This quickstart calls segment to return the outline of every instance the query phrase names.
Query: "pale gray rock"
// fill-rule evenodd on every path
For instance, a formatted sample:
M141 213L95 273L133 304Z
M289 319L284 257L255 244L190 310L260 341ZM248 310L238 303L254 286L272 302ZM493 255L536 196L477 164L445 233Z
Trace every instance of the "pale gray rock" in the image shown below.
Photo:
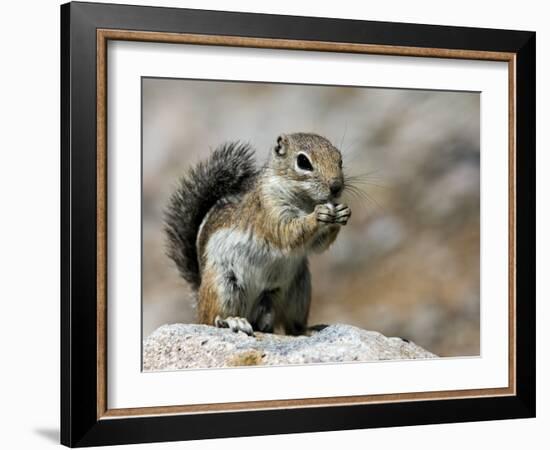
M377 332L364 330L353 326L339 324L330 326L309 336L291 336L257 333L252 337L241 332L235 333L227 329L220 329L205 325L182 324L162 325L143 341L143 367L144 371L172 370L192 368L211 368L252 365L278 365L393 360L431 358L437 357L417 345L397 337L387 337Z

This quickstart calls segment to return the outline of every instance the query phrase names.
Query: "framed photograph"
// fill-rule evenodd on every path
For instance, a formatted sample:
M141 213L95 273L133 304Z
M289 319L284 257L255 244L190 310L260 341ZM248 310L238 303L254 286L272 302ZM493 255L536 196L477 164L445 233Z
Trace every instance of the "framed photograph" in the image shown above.
M61 442L70 447L535 417L535 32L70 2L61 6L61 262Z

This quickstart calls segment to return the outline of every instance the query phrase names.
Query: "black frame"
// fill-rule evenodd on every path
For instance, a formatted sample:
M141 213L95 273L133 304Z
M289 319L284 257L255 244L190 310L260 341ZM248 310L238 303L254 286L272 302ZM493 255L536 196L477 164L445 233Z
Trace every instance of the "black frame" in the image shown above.
M303 17L87 3L69 3L61 6L61 443L70 446L83 446L320 431L533 417L535 413L535 95L535 33L531 32ZM96 32L100 28L306 40L504 52L516 53L516 199L517 266L516 309L516 377L517 395L510 396L321 407L107 419L97 419L96 230Z

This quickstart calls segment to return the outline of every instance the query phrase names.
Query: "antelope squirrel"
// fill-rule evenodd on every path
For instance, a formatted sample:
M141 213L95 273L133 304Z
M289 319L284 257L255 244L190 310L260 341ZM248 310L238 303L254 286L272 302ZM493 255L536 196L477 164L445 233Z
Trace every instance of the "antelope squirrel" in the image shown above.
M324 137L309 132L279 135L265 165L258 170L255 166L252 147L242 143L227 143L217 148L206 161L199 163L182 178L172 195L165 213L165 226L168 256L174 261L181 275L197 293L198 318L201 323L227 328L253 335L253 331L273 332L275 327L282 327L286 334L298 335L306 331L311 295L311 283L307 257L310 252L321 252L328 248L351 216L350 207L337 203L345 186L341 152Z

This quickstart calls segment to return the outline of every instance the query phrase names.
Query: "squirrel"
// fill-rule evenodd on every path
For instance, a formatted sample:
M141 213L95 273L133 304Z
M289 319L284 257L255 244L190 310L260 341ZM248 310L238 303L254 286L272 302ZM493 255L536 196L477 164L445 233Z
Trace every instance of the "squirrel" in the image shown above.
M335 240L342 226L346 225L351 215L350 207L337 202L345 187L341 153L327 138L311 133L280 134L270 153L267 163L260 169L256 168L252 146L239 142L226 143L215 149L207 160L199 163L181 178L165 209L164 226L167 237L167 254L175 263L181 276L189 283L197 295L198 318L200 323L243 332L253 337L255 331L273 333L276 327L282 327L287 335L306 334L311 297L311 279L308 267L308 253L325 251Z

